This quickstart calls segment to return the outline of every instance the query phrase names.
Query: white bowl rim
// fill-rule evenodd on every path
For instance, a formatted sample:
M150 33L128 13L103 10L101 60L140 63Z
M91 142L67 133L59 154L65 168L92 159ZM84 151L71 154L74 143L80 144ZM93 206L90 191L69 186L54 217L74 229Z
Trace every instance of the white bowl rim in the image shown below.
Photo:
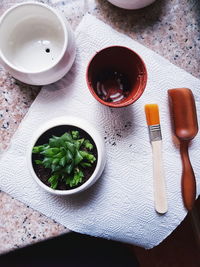
M107 1L116 6L123 9L131 10L135 10L140 9L146 7L150 5L157 0L145 0L148 2L140 3L139 7L138 8L138 3L132 2L128 0L127 2L127 0L123 0L123 2L120 0L107 0Z
M50 10L58 19L62 26L62 27L64 34L64 43L62 51L60 55L53 65L50 66L50 67L40 71L35 71L33 72L19 69L10 62L7 59L2 52L1 47L0 50L0 56L7 65L14 70L21 73L26 74L31 74L35 75L40 74L47 72L55 67L60 61L63 57L67 48L68 42L68 34L67 30L66 25L62 17L58 12L57 10L46 4L38 2L28 1L30 2L26 2L18 3L14 5L4 12L2 16L0 18L0 25L8 14L13 11L13 10L22 6L34 5L41 6Z
M27 158L28 168L32 176L37 183L44 189L50 193L56 195L71 195L82 191L86 189L96 181L101 175L105 166L106 161L105 158L105 144L99 132L95 129L93 125L82 119L70 116L64 116L62 117L58 117L51 120L46 123L36 131L33 137L28 145L27 152ZM35 144L41 135L50 129L62 125L68 125L77 127L83 130L89 134L93 140L96 146L97 150L97 164L94 171L87 181L81 185L73 189L63 190L59 190L53 189L48 186L42 182L36 174L33 168L32 161L32 149ZM99 176L96 178L97 174Z

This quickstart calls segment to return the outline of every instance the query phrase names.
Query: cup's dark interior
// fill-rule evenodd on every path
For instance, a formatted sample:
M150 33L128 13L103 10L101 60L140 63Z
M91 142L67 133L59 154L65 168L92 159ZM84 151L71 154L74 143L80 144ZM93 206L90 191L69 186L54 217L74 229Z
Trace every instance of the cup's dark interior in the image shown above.
M128 90L128 95L120 101L111 104L110 106L125 106L130 104L137 100L144 90L145 86L146 86L147 74L144 62L142 60L135 52L128 48L119 46L113 46L104 49L97 53L93 58L90 63L88 67L87 74L87 79L89 88L92 93L101 103L106 104L98 95L96 87L96 84L99 77L102 77L102 75L110 75L107 73L112 72L117 72L122 74L124 79L128 81L125 82L126 86L126 90Z

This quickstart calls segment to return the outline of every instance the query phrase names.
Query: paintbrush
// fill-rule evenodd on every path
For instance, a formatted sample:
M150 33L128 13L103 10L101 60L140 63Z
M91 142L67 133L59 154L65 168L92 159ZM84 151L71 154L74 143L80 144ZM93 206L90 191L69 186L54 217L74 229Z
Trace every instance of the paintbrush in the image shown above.
M146 104L145 107L146 118L149 130L150 141L152 146L153 164L154 189L154 195L155 209L158 213L162 214L166 213L168 208L167 206L167 202L165 186L164 170L163 166L162 151L162 139L159 114L159 109L157 104Z

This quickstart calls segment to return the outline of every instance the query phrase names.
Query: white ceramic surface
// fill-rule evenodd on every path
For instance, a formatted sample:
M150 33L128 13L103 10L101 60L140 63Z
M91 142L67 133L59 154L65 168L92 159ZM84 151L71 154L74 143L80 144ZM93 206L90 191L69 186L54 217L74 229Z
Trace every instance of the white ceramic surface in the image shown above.
M105 166L105 146L104 141L100 134L98 132L91 124L84 120L74 117L59 117L49 121L44 125L37 131L35 133L33 138L28 145L27 152L27 162L31 175L40 186L47 191L55 195L71 195L82 191L86 189L96 182L102 173ZM32 161L32 150L39 137L45 132L51 128L61 125L68 125L75 126L82 129L90 135L95 143L97 148L97 152L98 156L96 168L90 178L84 183L78 187L74 189L66 190L56 190L52 189L43 183L37 176L33 168Z
M119 8L130 9L137 9L145 7L153 3L154 2L156 1L154 0L107 0L111 3L116 6L121 7Z
M64 16L57 11L46 5L34 2L28 2L13 6L4 13L0 20L0 63L9 71L12 76L21 81L29 84L38 85L43 85L52 83L63 77L70 70L75 58L75 42L73 33Z

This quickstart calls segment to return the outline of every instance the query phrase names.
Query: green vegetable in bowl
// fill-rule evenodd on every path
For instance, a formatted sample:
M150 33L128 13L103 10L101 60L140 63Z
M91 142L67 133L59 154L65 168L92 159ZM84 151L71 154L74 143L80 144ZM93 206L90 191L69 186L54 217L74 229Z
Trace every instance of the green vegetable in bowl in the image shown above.
M52 136L49 140L48 144L41 145L33 147L32 153L39 154L42 156L42 160L35 160L35 164L41 165L45 168L51 169L51 177L47 180L50 184L52 189L56 189L60 180L65 181L66 185L69 185L69 187L73 187L79 185L83 180L84 176L83 169L92 167L92 166L96 160L95 156L92 154L93 144L88 140L84 138L80 138L80 134L78 130L64 133L61 137L56 136Z

